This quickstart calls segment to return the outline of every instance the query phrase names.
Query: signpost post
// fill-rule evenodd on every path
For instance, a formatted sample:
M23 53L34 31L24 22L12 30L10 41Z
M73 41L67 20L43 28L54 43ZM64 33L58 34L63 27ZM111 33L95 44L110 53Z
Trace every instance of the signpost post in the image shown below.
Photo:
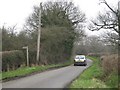
M28 46L22 48L25 49L26 49L26 52L27 56L26 54L27 58L27 66L29 66L29 57Z

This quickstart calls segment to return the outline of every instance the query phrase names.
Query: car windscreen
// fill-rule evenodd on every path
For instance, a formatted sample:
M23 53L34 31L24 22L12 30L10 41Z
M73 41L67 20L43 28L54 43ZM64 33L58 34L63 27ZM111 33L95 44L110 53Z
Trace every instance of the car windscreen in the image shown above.
M76 56L75 59L85 59L85 56Z
M84 59L86 58L82 56L80 57L78 58L80 59Z
M76 55L75 59L79 59L78 55L77 57Z

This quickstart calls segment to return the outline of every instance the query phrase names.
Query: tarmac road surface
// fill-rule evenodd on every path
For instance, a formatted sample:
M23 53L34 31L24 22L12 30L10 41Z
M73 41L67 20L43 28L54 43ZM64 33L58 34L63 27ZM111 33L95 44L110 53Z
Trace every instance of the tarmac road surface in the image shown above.
M88 59L87 60L87 66L76 66L70 65L72 66L63 67L58 69L47 71L33 75L21 78L16 80L12 80L7 82L2 83L2 88L64 88L70 83L78 76L87 68L92 65L92 61Z

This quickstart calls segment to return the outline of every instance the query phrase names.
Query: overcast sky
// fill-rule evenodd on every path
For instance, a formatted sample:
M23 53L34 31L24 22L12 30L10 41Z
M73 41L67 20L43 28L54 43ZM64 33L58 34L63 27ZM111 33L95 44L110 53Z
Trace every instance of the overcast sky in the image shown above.
M20 31L25 22L26 18L31 14L33 10L33 6L35 5L39 5L40 2L44 2L48 0L0 0L0 27L4 25L7 26L12 26L17 24L17 31ZM99 5L100 0L70 0L74 2L76 6L77 6L85 13L87 18L89 19L91 18L95 18L95 17L99 11L100 11L104 10L105 6L106 5ZM106 0L109 4L113 6L116 5L117 5L118 0ZM55 1L57 0L53 0L51 1Z

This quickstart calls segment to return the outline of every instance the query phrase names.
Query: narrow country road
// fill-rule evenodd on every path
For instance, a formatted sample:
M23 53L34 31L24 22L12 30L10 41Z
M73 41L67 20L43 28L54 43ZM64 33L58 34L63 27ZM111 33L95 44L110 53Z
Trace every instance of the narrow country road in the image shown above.
M92 61L91 60L87 60L87 66L73 66L73 65L57 69L53 70L47 71L33 75L26 77L15 80L9 81L2 84L2 88L63 88L67 86L65 85L67 85L78 76L87 68L91 65L92 65Z

